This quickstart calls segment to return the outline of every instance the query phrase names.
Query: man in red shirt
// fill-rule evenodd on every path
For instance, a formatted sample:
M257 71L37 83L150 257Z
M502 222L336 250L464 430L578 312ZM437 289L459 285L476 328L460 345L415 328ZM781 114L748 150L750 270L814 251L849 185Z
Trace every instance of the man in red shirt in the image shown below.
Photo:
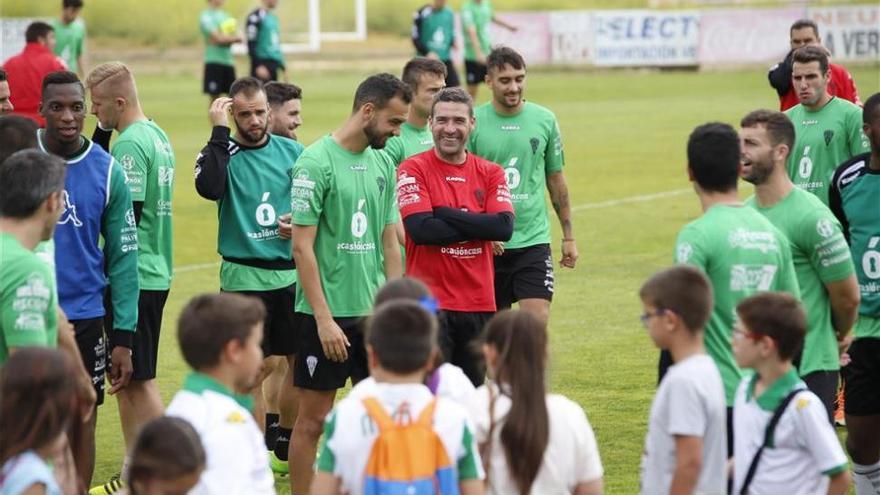
M803 46L822 46L816 23L811 20L803 19L795 22L790 29L790 45L791 49L785 59L771 68L768 74L769 83L778 93L780 100L780 111L784 111L800 103L792 83L792 59L794 51ZM828 84L828 90L831 95L843 98L857 105L861 106L856 86L850 73L842 66L831 63L829 67L831 74L831 78Z
M482 384L485 374L484 365L473 349L473 343L480 335L484 325L495 312L493 251L492 241L508 241L513 231L514 212L503 169L498 165L467 152L465 147L475 124L472 100L465 90L457 87L442 89L434 99L429 122L435 146L404 161L398 169L398 201L406 233L406 274L425 282L437 299L441 326L440 344L446 360L460 367L475 385Z
M41 96L42 79L51 72L66 70L66 66L53 52L55 42L54 29L48 24L37 20L28 26L25 33L26 41L25 47L21 53L8 59L3 66L7 74L12 103L15 108L14 113L28 117L38 122L42 128L46 123L38 112Z

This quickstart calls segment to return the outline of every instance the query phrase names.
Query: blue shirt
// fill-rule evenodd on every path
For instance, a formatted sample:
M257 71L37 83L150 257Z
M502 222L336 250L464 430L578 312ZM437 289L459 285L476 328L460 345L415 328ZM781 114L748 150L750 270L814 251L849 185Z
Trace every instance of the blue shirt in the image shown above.
M48 464L33 451L29 450L10 459L3 465L0 477L0 495L19 495L35 484L45 485L46 495L63 495Z

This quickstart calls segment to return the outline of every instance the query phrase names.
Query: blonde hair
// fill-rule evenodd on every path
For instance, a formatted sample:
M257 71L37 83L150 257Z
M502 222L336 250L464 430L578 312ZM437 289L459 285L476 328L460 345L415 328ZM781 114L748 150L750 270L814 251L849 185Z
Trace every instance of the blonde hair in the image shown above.
M106 84L121 96L131 97L137 94L133 75L130 70L123 62L116 61L101 64L93 69L86 78L85 85L90 90L97 86Z

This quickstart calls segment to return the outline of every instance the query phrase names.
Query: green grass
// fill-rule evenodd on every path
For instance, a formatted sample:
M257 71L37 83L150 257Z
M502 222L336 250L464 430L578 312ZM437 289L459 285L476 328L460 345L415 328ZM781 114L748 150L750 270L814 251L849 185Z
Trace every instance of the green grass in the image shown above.
M638 464L645 434L648 410L655 386L657 354L637 319L640 309L635 291L646 276L670 263L674 238L680 227L700 214L696 197L689 192L685 171L685 140L693 126L713 119L733 123L750 110L761 107L776 108L776 95L767 85L763 70L745 72L532 72L528 79L527 97L555 111L562 127L567 160L566 175L576 210L574 225L582 259L575 270L557 270L557 289L551 317L551 389L564 394L582 404L595 430L606 473L607 494L635 493L638 485ZM199 80L195 74L142 76L138 82L144 110L168 132L176 153L178 172L174 199L175 243L174 263L179 267L216 262L216 206L196 196L190 174L196 154L208 138L209 124ZM299 134L304 143L310 143L342 122L348 112L354 87L368 72L297 72L297 81L304 89L304 126ZM184 303L194 294L219 290L216 266L177 273L166 309L159 364L159 386L166 404L180 384L185 370L175 339L176 319ZM117 472L124 452L114 399L110 397L99 413L97 482ZM852 68L863 99L880 89L876 66ZM598 206L594 204L616 199L679 190L676 194L647 201ZM277 486L282 493L288 492L286 479ZM95 123L89 119L87 135Z

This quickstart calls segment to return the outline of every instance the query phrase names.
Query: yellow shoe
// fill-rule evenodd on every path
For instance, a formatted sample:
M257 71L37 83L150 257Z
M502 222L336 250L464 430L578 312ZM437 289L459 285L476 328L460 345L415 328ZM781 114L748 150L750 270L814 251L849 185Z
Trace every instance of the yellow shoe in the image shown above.
M275 455L274 451L269 451L269 457L270 467L273 473L278 474L283 476L289 474L289 465L288 461L284 461L280 459Z
M102 485L91 488L88 493L90 495L111 495L116 493L124 488L126 484L120 479L120 474L115 474L107 482Z

